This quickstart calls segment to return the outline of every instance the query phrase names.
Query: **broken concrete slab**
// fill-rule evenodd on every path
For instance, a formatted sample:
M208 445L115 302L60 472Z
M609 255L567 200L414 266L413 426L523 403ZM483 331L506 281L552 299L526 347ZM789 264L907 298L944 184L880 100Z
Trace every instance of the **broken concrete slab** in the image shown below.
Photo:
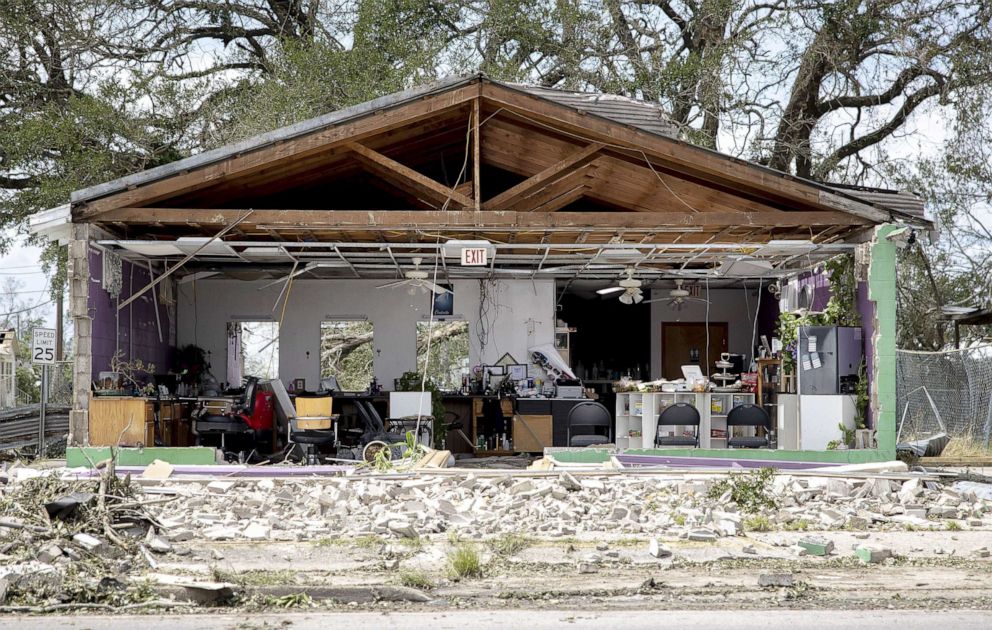
M826 539L815 537L804 537L797 542L798 546L805 550L809 555L820 556L826 556L831 554L834 550L834 543Z
M891 549L884 547L861 545L855 549L855 554L863 563L879 563L893 556Z
M786 588L792 588L795 584L795 580L793 574L781 573L772 573L768 574L759 574L758 586L765 588L771 587Z

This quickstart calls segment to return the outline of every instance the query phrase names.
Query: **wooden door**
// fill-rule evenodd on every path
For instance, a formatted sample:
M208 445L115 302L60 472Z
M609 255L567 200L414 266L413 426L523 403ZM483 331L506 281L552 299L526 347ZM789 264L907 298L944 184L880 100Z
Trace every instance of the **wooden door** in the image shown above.
M705 358L707 344L706 327L705 322L666 322L661 325L663 377L670 380L678 379L683 377L681 365L699 364L704 376L715 371L714 362L718 360L721 353L728 351L728 322L709 322L709 357Z

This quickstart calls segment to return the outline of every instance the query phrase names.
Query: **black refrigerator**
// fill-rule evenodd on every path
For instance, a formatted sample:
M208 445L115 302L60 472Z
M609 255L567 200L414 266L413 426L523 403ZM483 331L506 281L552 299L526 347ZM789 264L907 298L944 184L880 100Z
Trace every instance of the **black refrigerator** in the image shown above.
M807 395L826 395L848 393L854 393L863 356L863 336L861 327L811 326L799 328L798 346L796 355L799 393Z

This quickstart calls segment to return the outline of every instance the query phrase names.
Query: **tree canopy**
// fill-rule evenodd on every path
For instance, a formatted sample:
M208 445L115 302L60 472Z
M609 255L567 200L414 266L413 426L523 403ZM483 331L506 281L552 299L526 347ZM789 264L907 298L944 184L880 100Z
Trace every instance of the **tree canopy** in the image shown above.
M496 78L573 89L622 94L660 103L687 140L802 176L846 184L911 186L924 194L945 236L938 246L925 246L934 273L955 287L943 300L986 300L989 279L987 218L992 180L988 158L989 92L992 81L992 3L969 0L133 0L11 0L0 5L0 228L21 228L27 214L64 203L73 190L449 74L483 71ZM934 311L934 293L912 290L933 285L906 255L904 313ZM974 295L965 295L968 277L976 281ZM0 249L10 246L9 230L0 237Z

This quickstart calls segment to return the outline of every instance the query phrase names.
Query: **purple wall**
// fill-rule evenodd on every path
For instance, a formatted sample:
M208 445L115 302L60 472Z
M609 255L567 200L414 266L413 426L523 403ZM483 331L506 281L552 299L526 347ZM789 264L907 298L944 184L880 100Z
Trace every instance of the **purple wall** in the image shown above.
M866 373L870 382L873 372L873 344L875 305L868 298L868 290L867 283L858 281L856 295L856 307L861 317L862 336L864 345L863 349L866 362ZM799 287L812 286L814 291L812 310L817 311L825 309L831 296L829 275L825 271L818 273L807 272L799 277ZM865 422L868 428L873 428L870 407L866 412Z
M778 324L778 320L780 313L779 301L774 296L767 288L768 284L763 284L760 299L760 306L758 314L758 338L757 343L760 343L760 335L766 335L770 342L773 337L777 336Z
M155 301L151 290L146 292L131 304L117 312L117 303L125 300L150 282L150 272L146 269L126 261L122 262L122 292L116 300L102 288L102 253L98 250L90 249L89 259L91 279L88 304L92 319L92 374L95 381L99 372L109 370L110 361L115 352L120 349L125 360L139 359L146 363L154 363L157 373L164 373L172 367L173 355L170 338L174 338L173 324L166 306L159 304L159 313L162 330L162 341L160 341L155 314Z
M814 311L821 311L825 309L831 296L829 277L826 272L814 273L810 271L800 275L798 279L799 288L801 291L804 286L811 286L813 289L813 302L811 308Z
M861 316L867 377L870 384L873 373L874 359L873 361L874 342L873 338L874 332L875 304L868 299L868 287L867 282L859 282L857 286L857 309ZM869 428L874 428L870 404L866 410L865 425Z

